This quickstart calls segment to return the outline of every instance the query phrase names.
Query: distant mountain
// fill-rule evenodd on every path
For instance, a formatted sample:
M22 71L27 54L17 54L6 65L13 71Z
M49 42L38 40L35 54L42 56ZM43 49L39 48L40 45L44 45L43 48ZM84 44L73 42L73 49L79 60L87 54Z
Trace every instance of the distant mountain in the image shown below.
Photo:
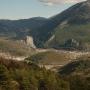
M41 27L47 20L46 18L39 17L35 17L33 18L28 19L14 20L0 20L0 36L4 36L5 37L6 36L14 38L21 38L26 36L29 35L30 31L39 28L37 27Z
M82 24L88 22L90 22L90 2L89 1L85 1L85 2L78 3L72 6L63 12L53 17L52 18L52 19L60 24L61 24L66 21L67 21L68 24Z
M85 49L90 48L90 15L90 1L83 1L85 2L78 3L72 6L66 10L59 14L49 18L37 17L29 19L17 20L0 20L0 36L2 36L17 39L22 39L28 35L32 36L34 40L35 45L40 48L56 48L61 49L59 48L70 49Z
M33 30L34 30L43 25L47 20L48 19L40 17L37 17L29 19L15 20L0 20L0 52L9 53L12 55L17 56L26 56L31 54L32 51L32 53L36 51L35 50L34 48L36 47L31 47L35 45L33 43L33 39L34 38L28 37L32 35L29 33Z
M67 48L77 49L81 49L85 46L89 47L90 37L90 33L89 35L90 31L89 29L90 27L90 2L88 1L83 1L85 2L78 3L69 8L61 13L50 18L49 18L47 22L39 28L36 28L38 29L32 32L35 34L33 34L35 42L35 44L39 47L46 47L44 48L48 47L59 48L57 49L62 48L69 49ZM86 44L83 46L81 45ZM35 33L36 31L36 35Z

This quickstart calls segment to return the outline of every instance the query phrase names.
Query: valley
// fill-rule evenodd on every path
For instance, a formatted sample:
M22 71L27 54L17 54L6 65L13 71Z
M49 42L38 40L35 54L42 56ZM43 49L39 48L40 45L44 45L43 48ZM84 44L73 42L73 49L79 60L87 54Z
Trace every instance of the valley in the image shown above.
M30 54L24 55L17 55L13 54L13 56L11 53L7 52L0 52L0 58L4 58L3 57L6 59L10 59L20 61L24 61L26 58L31 57L34 55L41 53L42 55L42 53L46 53L50 52L51 54L52 55L46 57L50 59L48 59L42 60L46 62L42 63L42 62L38 64L39 63L37 63L39 67L46 67L44 68L56 71L54 69L58 67L61 67L69 63L74 61L78 58L82 57L83 56L88 56L89 57L90 56L90 52L88 51L74 51L62 50L52 49L54 48L50 49L46 49L36 48L34 49L32 50L34 50L32 54L30 51Z
M39 17L34 17L26 19L12 20L4 19L0 19L0 90L90 90L90 1L88 0L86 1L76 0L75 4L69 7L65 10L57 14L47 18L42 17L38 16ZM70 2L72 1L70 0L65 1L63 0L40 0L40 3L44 3L49 5L51 6L45 6L46 7L51 9L54 5L56 9L57 2L59 2L59 4L63 4L60 2L62 1L64 5L69 4L65 2ZM37 11L38 13L39 15L39 11L37 7L36 10L35 15ZM43 7L41 4L40 9ZM73 3L75 1L73 0L72 0ZM38 3L39 0L37 0Z
M49 69L53 71L57 71L57 69L64 66L65 65L66 65L71 62L76 61L77 61L77 59L85 56L89 57L90 56L90 52L80 51L70 51L62 50L48 49L42 49L38 50L38 49L35 51L39 51L34 54L38 56L36 56L36 58L40 57L38 55L41 54L42 61L41 59L39 63L37 58L37 61L36 62L38 63L39 67L46 67L44 68ZM42 54L45 54L48 53L46 57L42 56ZM32 56L34 56L33 54L31 57L32 62L35 60L32 60Z

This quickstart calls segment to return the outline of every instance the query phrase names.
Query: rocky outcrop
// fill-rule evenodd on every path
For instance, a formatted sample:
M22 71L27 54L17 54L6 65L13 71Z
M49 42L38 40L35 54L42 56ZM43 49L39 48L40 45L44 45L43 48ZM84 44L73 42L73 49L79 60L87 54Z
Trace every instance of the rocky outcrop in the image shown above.
M36 48L35 43L34 45L33 37L29 36L27 36L26 35L25 42L27 45L28 46L32 48Z
M69 39L65 41L64 46L66 48L71 48L76 49L80 47L80 42L79 42L76 40L72 38L73 39Z

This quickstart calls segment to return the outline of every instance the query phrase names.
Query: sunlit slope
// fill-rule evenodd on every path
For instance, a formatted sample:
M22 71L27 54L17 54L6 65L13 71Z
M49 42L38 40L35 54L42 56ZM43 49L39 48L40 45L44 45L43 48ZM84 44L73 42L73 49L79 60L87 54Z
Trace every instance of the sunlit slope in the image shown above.
M75 40L77 42L74 44L79 43L78 48L83 47L88 47L86 48L90 47L90 24L85 24L83 25L67 25L64 27L63 28L59 26L56 30L55 34L55 38L53 39L49 42L47 42L49 47L50 44L50 46L58 48L62 47L64 48L68 47L66 48L70 47L68 45L71 43L73 43L73 41L71 41L69 44L68 40ZM73 47L73 46L74 45L70 46Z

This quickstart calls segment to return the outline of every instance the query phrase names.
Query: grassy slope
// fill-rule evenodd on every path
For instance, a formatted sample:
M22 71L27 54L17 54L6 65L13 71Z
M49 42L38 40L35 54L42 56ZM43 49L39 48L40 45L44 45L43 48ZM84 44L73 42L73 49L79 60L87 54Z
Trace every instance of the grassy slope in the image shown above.
M7 59L0 58L0 90L69 90L70 87L69 86L68 82L60 78L57 73L52 72L49 70L44 69L46 68L40 68L36 65L32 63L28 63L28 65L26 62L22 61L7 60Z
M31 53L32 49L30 49L25 45L21 42L19 41L5 40L7 39L0 38L0 50L1 52L10 53L10 54L20 56L24 55L24 56Z
M66 25L66 26L62 28L59 26L58 27L57 29L56 27L55 37L50 43L49 41L49 45L52 46L58 46L64 44L64 42L68 40L69 39L74 39L81 42L85 44L90 44L90 24L84 24L82 25ZM52 45L53 44L55 45Z
M69 60L73 60L75 57L74 56L76 55L72 54L63 52L59 53L59 52L50 51L48 52L43 52L33 55L32 56L27 58L26 60L32 61L36 63L48 65L63 65L69 62L71 61Z
M61 68L60 68L59 72L61 73L59 74L66 75L77 74L81 75L85 75L85 74L90 76L90 57L86 56L83 56L77 59L76 60L78 61L74 61L69 63Z

